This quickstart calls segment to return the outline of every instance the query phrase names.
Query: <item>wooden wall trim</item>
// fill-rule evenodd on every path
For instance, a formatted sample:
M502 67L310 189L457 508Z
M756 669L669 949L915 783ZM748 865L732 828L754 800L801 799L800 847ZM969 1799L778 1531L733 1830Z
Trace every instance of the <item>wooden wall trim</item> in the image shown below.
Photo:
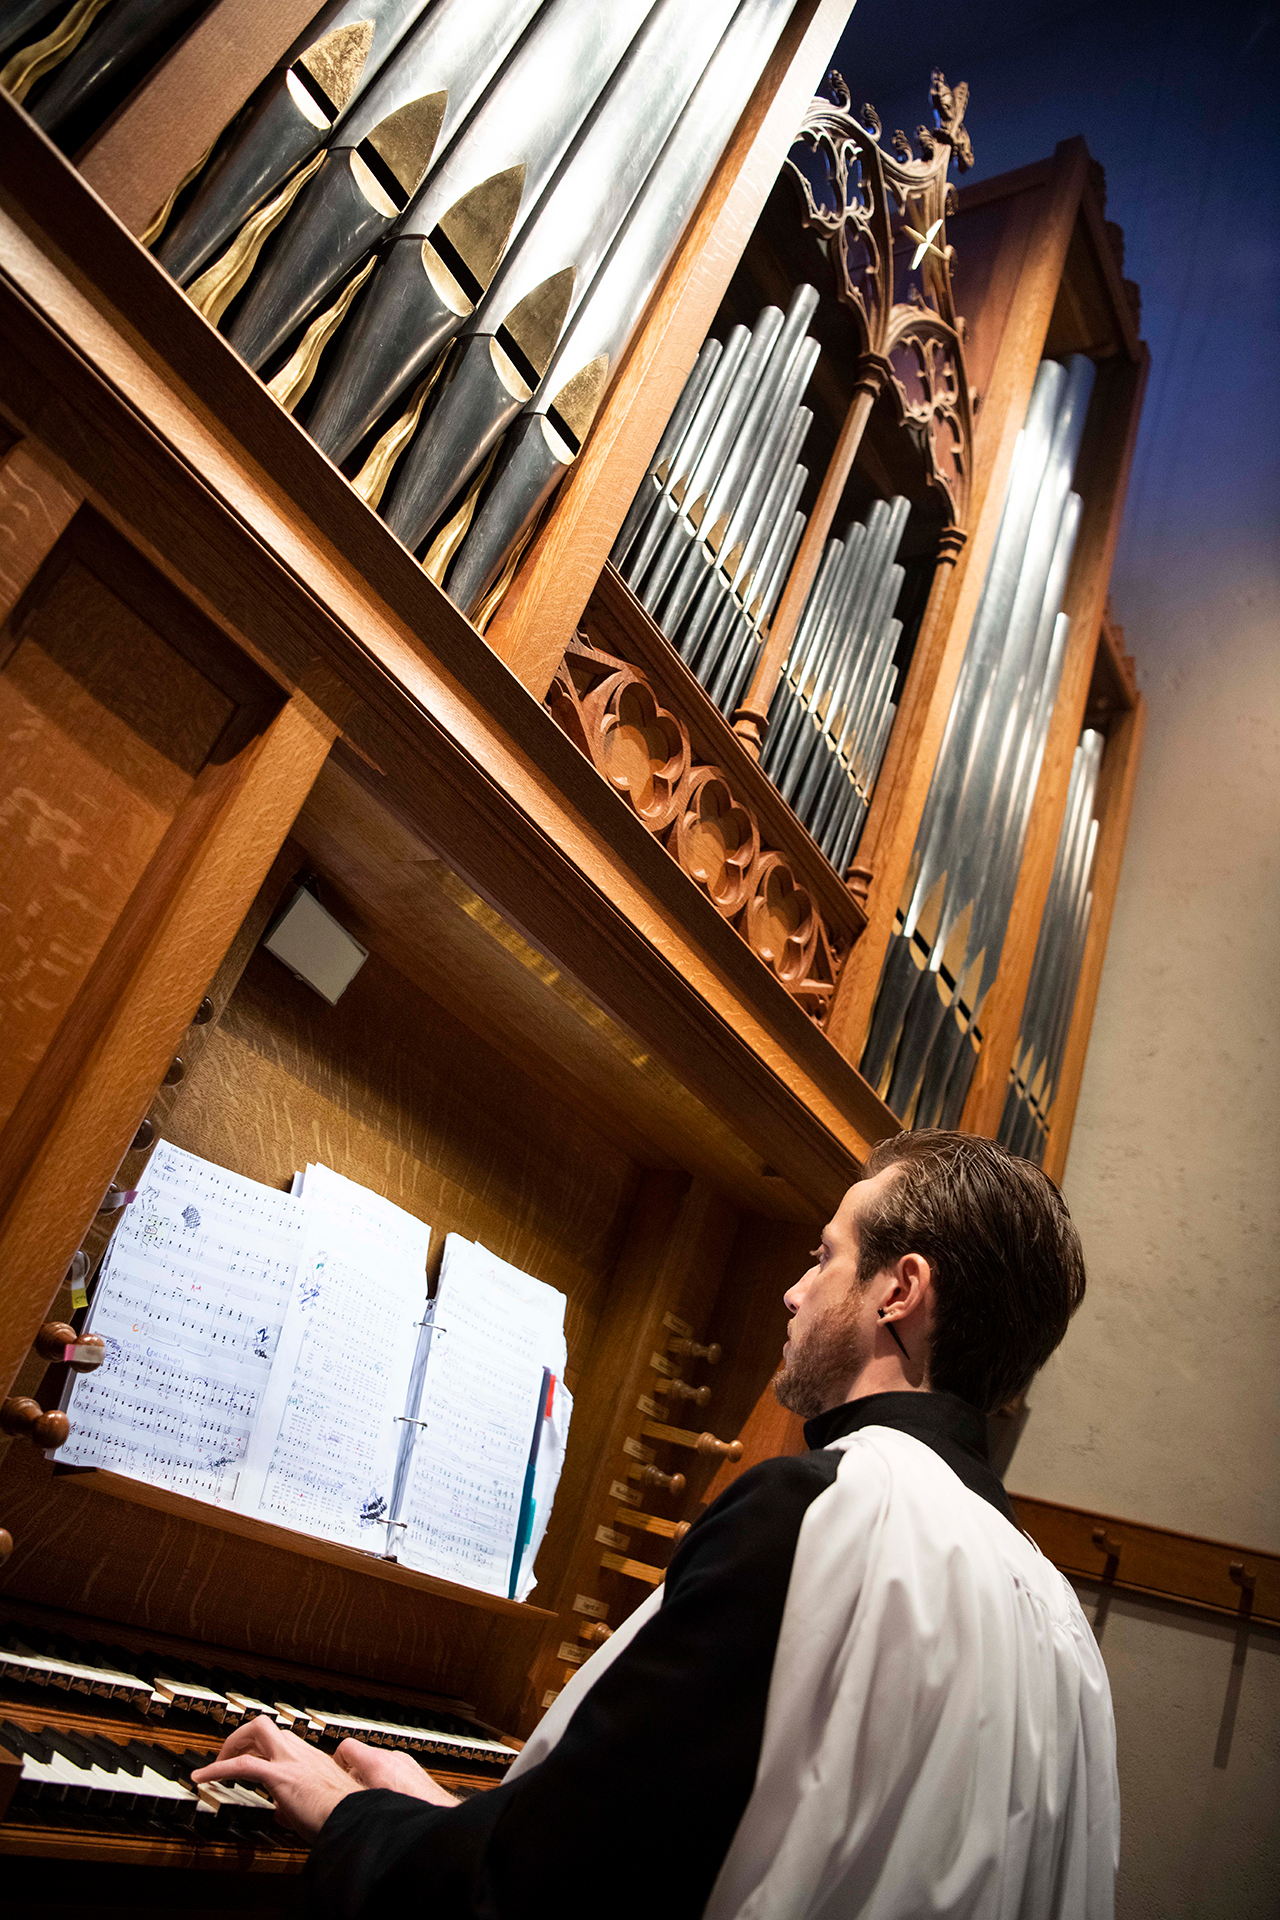
M1063 1573L1131 1592L1163 1598L1261 1623L1280 1624L1280 1555L1016 1494L1009 1495L1020 1525Z

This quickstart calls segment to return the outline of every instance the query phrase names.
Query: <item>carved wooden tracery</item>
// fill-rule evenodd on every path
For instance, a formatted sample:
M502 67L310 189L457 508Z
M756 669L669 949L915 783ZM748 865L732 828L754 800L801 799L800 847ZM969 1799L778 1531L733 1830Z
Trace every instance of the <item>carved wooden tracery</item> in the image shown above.
M581 636L568 650L547 698L557 722L760 959L820 1026L825 1022L840 968L851 941L833 932L787 855L762 845L757 817L734 793L720 767L697 763L685 724L663 706L648 678L634 665L594 648Z
M955 200L947 175L953 157L961 171L973 165L972 149L963 123L968 85L951 90L936 69L931 80L936 127L916 129L921 159L901 131L894 133L891 154L880 147L881 125L873 107L864 105L855 117L845 80L833 70L827 83L835 99L813 99L795 144L808 149L813 162L791 157L787 164L804 197L803 222L826 240L840 300L856 318L862 337L864 369L892 395L900 420L920 445L929 485L941 495L950 524L965 525L971 480L972 409L963 351L964 323L955 310L944 221ZM939 223L918 266L913 263L919 245L904 228L927 235Z

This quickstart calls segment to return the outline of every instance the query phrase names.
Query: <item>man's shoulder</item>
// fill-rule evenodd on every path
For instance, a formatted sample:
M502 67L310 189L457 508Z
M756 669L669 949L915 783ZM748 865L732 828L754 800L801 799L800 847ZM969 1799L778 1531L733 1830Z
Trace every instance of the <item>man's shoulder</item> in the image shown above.
M782 1456L762 1461L745 1470L718 1499L711 1510L729 1511L766 1506L805 1507L833 1483L842 1458L839 1450L817 1449L802 1454Z

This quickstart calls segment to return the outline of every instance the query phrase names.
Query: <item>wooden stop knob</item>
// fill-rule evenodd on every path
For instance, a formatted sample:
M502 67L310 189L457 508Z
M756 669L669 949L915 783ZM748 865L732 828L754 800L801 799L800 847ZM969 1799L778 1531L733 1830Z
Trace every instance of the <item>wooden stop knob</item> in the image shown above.
M664 1393L671 1398L687 1401L699 1407L707 1406L711 1398L711 1389L705 1385L695 1388L678 1378L663 1381L659 1380L654 1383L656 1392Z
M0 1407L0 1430L13 1437L29 1439L41 1449L55 1449L63 1444L69 1436L70 1423L65 1413L55 1410L45 1411L33 1397L17 1396L6 1399Z
M611 1636L613 1629L603 1622L599 1621L584 1621L579 1628L579 1640L590 1645L601 1644Z
M702 1456L735 1462L741 1459L743 1452L743 1443L739 1440L728 1442L718 1440L709 1433L703 1433L697 1438L696 1449Z
M681 1473L670 1474L664 1473L654 1465L646 1465L639 1476L643 1484L661 1488L674 1494L684 1492L686 1483L685 1478Z
M717 1364L722 1356L722 1349L719 1343L704 1345L687 1338L680 1337L668 1341L668 1352L706 1360L709 1365Z
M12 1553L14 1543L12 1536L7 1529L0 1527L0 1564L4 1563Z
M673 1538L678 1542L684 1538L690 1530L691 1523L687 1522L678 1522L674 1528Z
M50 1362L63 1360L66 1346L75 1344L78 1339L75 1329L68 1323L49 1321L41 1327L35 1339L35 1350L40 1357Z

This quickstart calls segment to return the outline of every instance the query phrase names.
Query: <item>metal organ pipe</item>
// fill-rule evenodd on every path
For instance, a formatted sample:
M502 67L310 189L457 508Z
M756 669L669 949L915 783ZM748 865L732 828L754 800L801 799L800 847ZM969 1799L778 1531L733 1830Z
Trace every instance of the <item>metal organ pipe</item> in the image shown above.
M660 0L639 31L564 162L537 213L510 249L485 296L463 326L449 381L399 467L383 516L407 546L415 548L540 385L567 325L642 188L733 12L728 0L716 0L691 11L684 0Z
M548 373L526 408L526 419L540 421L540 437L524 421L503 452L493 478L446 588L463 610L475 611L534 523L535 518L576 457L639 318L740 117L760 73L781 34L787 15L775 0L742 0L643 186L611 252L565 332Z
M312 408L307 430L336 462L346 458L383 413L423 375L483 299L513 238L530 219L549 181L635 36L653 2L612 7L597 13L593 31L586 31L581 0L552 0L540 7L528 31L472 116L394 226L387 252L343 334L333 366Z
M536 9L532 0L437 0L336 127L318 172L304 189L259 268L228 331L232 343L251 367L259 368L283 346L307 316L389 230L423 182L437 150L442 150L493 78ZM643 19L645 0L632 0Z
M301 165L324 146L342 115L356 104L430 0L341 0L325 8L300 36L254 96L245 115L224 133L184 212L156 245L157 257L178 283L186 286L263 202Z
M1080 501L1070 491L1094 377L1093 363L1077 355L1067 367L1042 362L1014 462L1005 507L917 839L912 875L890 946L861 1067L901 1117L918 1125L955 1125L962 1110L980 1047L980 1010L998 969L1069 631L1060 609L1079 523Z

